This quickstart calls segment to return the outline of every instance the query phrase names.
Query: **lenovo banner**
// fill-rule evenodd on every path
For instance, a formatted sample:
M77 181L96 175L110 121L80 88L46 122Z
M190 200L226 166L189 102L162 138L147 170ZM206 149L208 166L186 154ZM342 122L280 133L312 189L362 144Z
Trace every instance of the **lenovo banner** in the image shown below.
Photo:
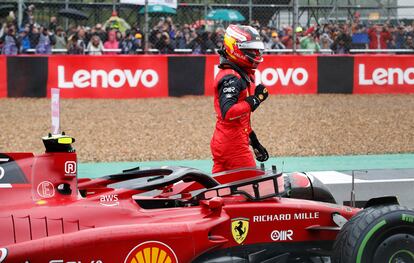
M49 72L47 86L47 96L50 97L50 92L51 88L60 88L62 98L137 98L160 97L168 96L168 81L167 56L59 56L50 56L48 66Z
M268 88L270 94L313 94L317 93L317 56L309 56L271 55L267 55L259 66L255 73L255 78L256 84L262 83L264 85ZM207 56L206 60L205 77L205 95L213 95L214 93L213 87L214 79L218 72L219 56Z
M363 56L354 56L354 86L353 93L360 94L387 93L414 93L414 63L413 56L406 56L402 55L396 56L375 55L373 56L363 55Z
M7 79L6 75L7 73L6 66L7 68L6 60L6 56L0 56L0 98L6 97L7 95Z

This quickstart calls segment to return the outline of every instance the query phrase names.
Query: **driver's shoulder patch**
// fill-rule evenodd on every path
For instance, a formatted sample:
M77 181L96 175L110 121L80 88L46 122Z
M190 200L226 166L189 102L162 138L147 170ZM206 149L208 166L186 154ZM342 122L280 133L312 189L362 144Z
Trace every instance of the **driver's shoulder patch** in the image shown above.
M227 75L223 77L220 82L219 88L222 94L226 94L226 96L226 97L230 97L227 95L231 94L230 95L238 94L240 91L239 78L236 77L238 76L232 75Z

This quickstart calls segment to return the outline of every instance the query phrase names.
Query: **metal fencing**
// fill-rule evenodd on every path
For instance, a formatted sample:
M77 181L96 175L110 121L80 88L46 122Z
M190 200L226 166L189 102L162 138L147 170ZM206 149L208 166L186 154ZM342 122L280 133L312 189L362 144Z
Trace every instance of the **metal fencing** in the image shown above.
M110 18L113 11L117 11L119 16L132 25L138 24L143 27L144 19L143 6L122 4L117 1L89 0L79 0L75 1L61 0L30 1L26 0L0 1L0 17L4 18L8 10L14 10L17 16L19 3L23 6L23 17L29 6L34 5L33 14L38 24L48 24L53 16L57 17L59 24L65 25L68 18L70 23L92 26L98 23L103 23ZM279 27L285 24L291 25L294 17L293 12L294 1L287 0L178 0L177 9L173 15L167 10L149 10L150 24L155 25L159 19L169 16L173 17L175 22L179 24L191 24L205 19L210 12L219 9L228 9L237 10L244 18L241 22L250 24L256 22L266 26ZM410 12L414 9L414 5L398 5L398 0L297 0L298 6L298 20L301 25L309 25L314 22L338 21L343 22L350 21L356 16L360 16L361 20L380 21L411 21L414 17L414 13ZM75 14L62 17L58 11L66 7L79 10L86 15L87 19L82 20ZM8 9L4 6L13 6Z
M368 26L375 24L389 24L409 26L406 30L410 35L414 35L414 30L411 24L414 18L414 4L401 5L402 0L178 0L177 9L160 9L128 4L122 4L115 0L111 1L99 0L46 0L40 1L18 0L12 1L0 1L0 22L3 26L0 33L4 33L7 22L15 20L18 26L17 31L24 30L25 25L32 24L37 25L39 31L46 27L55 33L57 29L61 28L67 39L81 28L91 35L101 30L115 29L124 34L129 29L133 29L134 36L139 39L139 45L135 48L139 50L159 49L154 40L159 32L164 37L164 32L169 31L179 32L190 39L194 39L200 34L200 28L210 33L209 37L215 37L215 48L219 47L217 43L217 38L222 37L222 29L234 22L253 25L262 31L261 34L270 40L274 31L280 34L282 29L288 27L295 29L299 27L307 28L313 25L334 24L345 24L362 23ZM186 45L174 46L173 50L184 50L188 48L188 42ZM293 30L293 39L296 44L296 30ZM207 46L206 50L212 50L213 46ZM275 51L272 53L283 53L287 51ZM294 45L291 49L301 48ZM106 37L102 35L101 40L104 41ZM165 36L175 38L175 35Z

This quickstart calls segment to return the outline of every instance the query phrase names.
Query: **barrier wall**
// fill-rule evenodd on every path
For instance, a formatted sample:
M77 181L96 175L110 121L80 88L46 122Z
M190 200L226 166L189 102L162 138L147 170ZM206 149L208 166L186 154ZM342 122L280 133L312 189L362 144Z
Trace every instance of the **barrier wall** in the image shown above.
M6 68L6 57L2 56L0 56L0 98L8 96L7 95L7 85Z
M188 55L150 55L128 56L117 55L111 56L84 56L55 55L51 56L12 56L8 57L0 56L0 97L43 97L50 96L50 88L60 87L62 98L139 98L196 95L205 95L209 96L214 94L213 85L214 77L217 73L219 58L215 55L198 56ZM271 94L351 93L362 94L387 93L414 93L414 56L404 55L366 55L344 56L302 55L266 55L256 72L256 82L265 84Z

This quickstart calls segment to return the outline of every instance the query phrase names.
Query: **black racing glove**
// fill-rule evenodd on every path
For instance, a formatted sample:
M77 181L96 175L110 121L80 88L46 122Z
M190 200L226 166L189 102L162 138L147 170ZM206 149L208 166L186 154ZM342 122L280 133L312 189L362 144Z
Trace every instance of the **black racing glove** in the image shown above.
M264 162L268 160L269 156L269 155L265 147L262 146L257 138L257 137L254 131L252 131L249 135L250 141L250 145L252 146L254 153L256 157L256 160L260 162Z
M260 104L260 103L267 99L268 95L268 93L267 89L264 85L260 84L256 86L255 90L255 94L246 98L245 101L249 103L252 113Z
M255 91L255 96L262 102L267 99L268 95L269 95L267 89L264 85L260 84L256 86Z

